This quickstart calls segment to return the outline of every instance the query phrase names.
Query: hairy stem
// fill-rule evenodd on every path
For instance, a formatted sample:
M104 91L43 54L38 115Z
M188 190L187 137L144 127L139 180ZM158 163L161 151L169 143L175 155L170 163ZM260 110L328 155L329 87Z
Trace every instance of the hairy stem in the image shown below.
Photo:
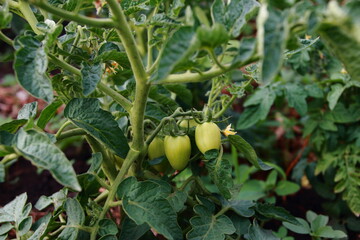
M56 137L57 141L60 141L67 138L77 136L85 135L87 134L84 130L79 128L74 128L76 129L73 129L63 132L59 135Z
M41 31L38 30L36 26L38 22L28 3L22 0L20 0L18 3L18 7L21 12L24 16L26 20L27 20L33 31L37 34L41 34Z
M40 8L48 12L64 19L77 22L81 24L86 24L84 25L100 28L110 28L114 27L111 19L100 19L82 16L82 15L72 12L67 11L53 6L43 0L32 0L29 2Z

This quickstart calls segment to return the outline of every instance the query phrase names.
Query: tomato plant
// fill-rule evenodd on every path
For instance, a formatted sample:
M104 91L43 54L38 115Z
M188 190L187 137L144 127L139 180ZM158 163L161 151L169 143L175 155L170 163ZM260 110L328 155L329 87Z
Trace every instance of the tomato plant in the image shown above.
M360 81L359 5L357 1L292 1L220 0L206 1L166 0L103 0L99 1L81 0L0 0L0 40L9 47L10 54L0 58L12 62L16 82L31 95L46 103L46 107L40 110L38 101L26 103L15 118L0 123L0 182L6 182L14 164L25 158L40 170L46 171L63 187L49 196L41 196L33 207L47 213L34 220L27 193L22 193L0 209L0 239L122 239L199 239L210 240L233 239L291 239L307 233L312 239L352 237L358 229L355 217L359 215L359 93ZM292 196L298 200L302 190L313 186L322 197L335 201L326 204L334 221L303 206L300 213L287 208ZM65 150L73 144L91 147L87 170L76 172L70 159ZM273 142L280 139L283 152L279 153ZM301 148L291 142L292 138L301 139ZM339 229L334 220L345 223Z

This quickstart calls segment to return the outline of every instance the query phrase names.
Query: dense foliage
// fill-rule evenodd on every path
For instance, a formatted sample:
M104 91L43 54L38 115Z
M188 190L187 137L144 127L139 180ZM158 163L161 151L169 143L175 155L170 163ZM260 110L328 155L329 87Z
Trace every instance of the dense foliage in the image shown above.
M0 38L14 50L6 59L12 61L17 82L32 95L49 103L38 115L38 102L28 103L20 110L16 119L0 125L0 182L5 181L8 169L22 156L40 169L48 171L64 188L50 196L42 196L33 207L49 213L35 222L30 214L32 207L25 192L0 209L0 240L15 235L16 239L161 239L160 234L167 239L211 240L230 239L293 239L294 234L306 234L313 239L346 238L348 232L359 232L360 200L360 92L360 4L356 1L296 1L216 0L212 1L158 0L94 0L0 0ZM311 185L324 200L323 210L333 218L310 211L306 205L303 219L280 206L276 201ZM72 142L83 141L90 145L92 152L87 172L78 175L65 154L64 141ZM295 140L302 144L292 160L289 147L285 153L274 147L276 140L288 144ZM239 158L248 160L247 164L239 164ZM117 218L111 214L115 211L121 212ZM12 40L5 33L16 34ZM254 178L254 174L261 174L264 178ZM52 132L50 126L56 126L56 132Z

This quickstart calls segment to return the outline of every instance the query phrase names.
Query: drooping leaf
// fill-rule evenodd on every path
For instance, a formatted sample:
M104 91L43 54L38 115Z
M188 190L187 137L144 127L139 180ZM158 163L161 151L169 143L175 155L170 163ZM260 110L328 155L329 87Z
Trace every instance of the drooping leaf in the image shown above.
M258 10L260 5L257 1L253 0L235 0L231 1L228 5L225 5L224 1L220 0L216 0L213 4L211 10L213 22L221 23L221 24L225 25L227 29L230 33L233 38L235 38L239 36L243 28L247 22L252 17L256 14Z
M324 19L320 23L317 29L322 39L327 46L329 50L335 54L335 56L339 58L354 81L355 80L360 81L360 70L358 67L360 63L360 40L359 35L360 31L358 27L355 27L359 24L338 5L336 1L330 1Z
M46 134L38 132L31 130L27 131L21 130L16 134L15 146L24 157L29 160L35 165L42 168L49 170L53 177L61 184L67 187L69 187L77 191L81 191L81 188L76 177L76 174L70 162L66 157L64 153L54 144L51 141Z
M237 123L237 129L245 129L255 124L260 120L264 120L268 114L273 103L276 97L275 93L269 87L265 87L258 90L252 95L247 99L244 105L246 108L244 112L240 116Z
M281 207L276 206L269 204L264 204L258 203L256 206L256 211L262 215L268 218L272 219L276 219L282 221L291 223L297 225L295 224L299 224L295 217L292 215L285 209Z
M102 70L102 64L101 62L97 62L93 64L88 64L87 62L83 62L81 70L82 82L83 94L86 96L90 95L96 88L98 83L100 82L103 73Z
M85 215L81 205L80 204L76 199L68 198L65 203L64 206L65 210L67 214L67 225L76 226L76 225L80 226L84 223L85 219ZM66 227L61 233L58 237L57 239L60 240L76 240L79 232L79 228L73 227Z
M5 131L9 133L14 133L22 126L27 123L27 120L25 119L16 119L18 120L13 120L7 123L0 125L0 131Z
M104 144L111 149L118 155L123 158L125 158L129 150L127 140L111 113L104 110L100 108L100 103L98 99L87 98L89 99L73 99L69 102L64 111L64 116L71 120L75 125L85 130L89 134Z
M331 91L328 93L327 98L328 103L329 101L329 106L330 110L333 110L335 107L340 97L345 89L345 88L346 87L341 84L335 84L331 86Z
M177 222L177 214L169 202L165 197L171 193L171 187L166 182L160 181L149 181L137 182L135 178L131 177L124 180L119 186L117 194L122 199L124 211L138 226L146 223L168 239L177 240L182 238L182 232Z
M238 52L238 53L232 62L233 65L237 65L237 64L245 62L251 58L254 54L256 49L256 39L254 38L242 38L240 42L240 46Z
M42 129L44 129L46 125L55 114L57 110L62 104L62 102L57 100L55 101L54 101L42 110L39 117L37 121L37 126Z
M36 38L29 36L25 36L18 39L19 44L15 54L14 69L18 80L21 86L31 94L36 97L44 100L48 102L51 102L53 98L53 92L51 83L46 73L48 62L47 54L46 54L44 46Z
M261 73L261 78L263 83L268 83L275 77L279 70L281 66L284 56L283 54L286 46L286 42L288 33L288 29L287 12L282 12L267 5L263 4L259 13L257 21L258 29L259 52L262 56L262 60L260 65Z
M250 162L256 167L260 169L261 168L259 164L257 155L255 151L251 145L244 140L241 136L237 135L230 135L228 137L230 144L234 146L238 151L242 153L249 162Z
M210 176L212 180L218 188L222 195L227 199L231 198L232 197L231 190L233 187L232 170L232 166L228 160L227 159L223 159L219 157L214 160L212 160L206 163L206 166L209 172Z
M214 48L219 45L227 43L229 39L228 33L224 25L223 25L219 23L215 23L212 27L204 26L199 27L197 30L197 37L203 47Z
M165 78L170 74L177 64L187 57L199 46L199 42L196 36L194 29L191 27L182 27L172 35L166 44L165 43L164 49L160 58L158 69L152 77L150 81L157 82L161 81Z

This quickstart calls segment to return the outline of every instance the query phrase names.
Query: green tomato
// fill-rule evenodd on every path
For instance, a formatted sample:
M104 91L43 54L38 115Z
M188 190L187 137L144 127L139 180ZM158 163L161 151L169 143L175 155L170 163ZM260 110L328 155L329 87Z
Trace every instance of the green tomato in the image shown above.
M178 136L174 137L170 136L166 136L165 139L164 143L165 149L165 154L172 167L176 170L180 170L184 169L187 165L189 161L191 152L191 145L189 137L185 135L186 136Z
M148 148L148 155L150 160L152 160L156 158L158 158L165 155L164 145L164 141L160 138L159 137L155 137L149 145Z
M190 128L195 127L199 124L193 119L184 119L180 121L179 126L182 128Z
M205 123L198 125L195 130L195 141L198 148L203 154L208 151L212 149L219 149L221 145L221 133L219 128L215 123L211 122L205 122Z
M157 137L156 136L150 144L149 143L148 151L148 155L150 160L152 160L161 157L165 155L164 142L161 138ZM165 172L169 166L168 161L165 160L161 162L161 163L153 165L152 167L159 172Z

